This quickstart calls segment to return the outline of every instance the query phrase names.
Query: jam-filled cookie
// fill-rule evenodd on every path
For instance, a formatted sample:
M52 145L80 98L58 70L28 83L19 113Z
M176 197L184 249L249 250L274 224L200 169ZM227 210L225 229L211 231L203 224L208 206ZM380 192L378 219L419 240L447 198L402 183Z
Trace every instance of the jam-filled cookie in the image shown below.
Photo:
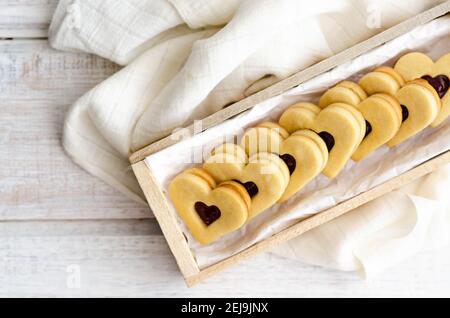
M371 96L358 105L357 108L362 114L366 121L366 130L364 138L354 154L353 153L352 158L355 162L361 160L381 146L385 144L395 136L399 130L402 122L402 110L399 102L392 96L385 94L376 94Z
M298 135L307 137L314 142L315 142L321 152L323 160L323 165L321 169L322 170L326 167L328 159L329 154L328 150L327 145L323 139L315 132L311 130L306 129L304 130L299 130L295 132L292 134L293 136Z
M322 109L314 104L310 103L301 102L293 105L288 108L281 116L279 120L279 125L281 126L291 134L300 129L308 129L312 127L318 115L322 110Z
M279 150L272 149L274 154L277 154L285 163L289 170L290 176L290 180L284 193L278 202L284 202L300 190L320 173L326 165L328 158L328 151L325 143L318 134L310 130L299 130L290 136L282 135L279 140ZM258 138L274 135L281 131L285 131L281 126L275 123L264 123L264 125L259 127L261 129L274 130L258 134L244 134L243 141L244 146L250 144L261 145L267 142L267 140L262 140ZM308 113L307 108L304 112ZM262 145L261 148L267 148Z
M248 157L246 153L243 148L233 143L225 143L215 148L211 151L211 156L218 154L221 154L226 153L235 157L242 162L246 162L248 161Z
M216 240L222 236L241 227L247 221L249 213L250 198L244 187L240 183L231 181L225 182L216 186L214 179L201 169L194 168L185 171L175 177L171 182L169 186L169 194L172 201L177 212L192 234L197 241L202 244L208 244Z
M356 150L365 135L366 127L365 121L361 113L355 107L342 103L335 103L323 109L316 107L320 110L315 117L311 121L311 110L304 107L295 107L287 109L280 120L280 124L288 131L294 131L308 129L315 131L322 139L325 143L329 152L328 160L323 172L327 177L332 178L336 177ZM296 118L287 119L288 115Z
M396 71L392 68L383 66L378 68L371 72L367 74L359 81L359 85L363 88L365 92L369 95L380 93L390 94L394 97L397 92L405 83L403 77Z
M268 122L259 124L255 127L248 129L243 136L240 144L241 146L249 156L258 153L262 152L275 153L279 153L280 149L280 146L284 139L288 137L289 133L282 127L274 123Z
M270 153L257 153L251 156L247 162L242 160L238 156L228 153L215 151L213 155L204 162L203 168L213 177L215 181L220 182L232 180L241 184L246 190L251 199L251 205L249 218L253 218L263 211L271 206L279 200L283 194L290 180L289 170L286 164L278 155Z
M346 104L340 103L336 104L334 104L331 106L339 105L339 107L344 109L351 113L357 122L359 127L359 140L362 141L366 134L367 127L366 126L366 122L361 112L354 107ZM359 144L357 144L354 149L353 152L358 148Z
M396 95L397 100L400 102L402 109L402 120L403 122L398 132L387 144L391 147L395 146L412 136L420 132L432 123L436 118L441 108L439 97L433 87L426 81L421 79L410 82L400 89Z
M299 130L286 139L281 145L280 157L287 165L291 174L290 181L283 195L279 200L279 202L283 202L287 200L302 189L306 185L322 172L328 161L328 152L326 144L318 134L310 130Z
M323 108L335 103L342 103L347 104L352 106L356 106L362 101L367 98L366 92L356 83L349 81L343 81L338 84L324 93L320 99L319 104L320 107Z
M405 55L399 59L395 66L395 70L400 74L401 74L406 81L410 81L421 78L427 81L434 89L441 101L441 110L435 119L431 124L432 127L436 127L441 124L444 120L450 116L450 95L449 91L450 85L450 54L447 54L441 57L436 63L424 53L414 52Z

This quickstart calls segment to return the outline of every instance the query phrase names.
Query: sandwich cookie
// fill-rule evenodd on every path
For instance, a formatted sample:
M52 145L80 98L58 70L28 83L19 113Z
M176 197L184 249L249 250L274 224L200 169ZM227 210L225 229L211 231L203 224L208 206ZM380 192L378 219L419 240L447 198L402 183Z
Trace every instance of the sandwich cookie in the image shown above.
M208 244L216 240L222 236L239 228L247 221L249 214L250 198L244 187L240 183L231 181L220 184L217 187L213 178L203 170L196 168L185 171L175 177L171 182L169 186L169 195L178 214L186 225L193 236L200 244Z
M312 130L317 133L326 144L329 154L327 163L323 171L324 175L330 178L336 177L356 150L365 135L366 127L365 121L361 113L355 107L341 103L336 103L322 109L315 105L317 111L312 111L305 107L296 107L290 108L282 115L279 123L288 131L294 131L307 129ZM296 118L287 118L292 116ZM313 113L317 115L312 116Z
M399 59L395 66L395 70L400 74L401 74L406 81L410 81L421 78L427 81L433 88L437 94L440 100L441 106L439 113L435 119L431 124L432 127L437 127L450 116L450 95L449 91L450 85L450 54L443 55L436 63L424 53L414 52L405 55Z
M359 81L359 85L363 88L365 92L369 95L380 93L388 94L394 96L401 87L406 83L400 74L392 68L383 66L376 69L374 71L367 74Z
M398 132L402 123L402 110L399 102L392 96L385 94L376 94L371 96L358 105L357 108L362 114L366 122L366 130L364 138L351 158L355 161L359 161L363 159L368 155L393 138Z
M389 147L394 147L412 136L418 133L435 121L441 109L441 103L438 95L432 86L425 80L420 79L409 82L401 89L400 89L396 95L397 100L400 102L402 109L402 124L397 134L387 143Z
M286 134L281 135L279 141L279 151L273 151L273 153L278 154L280 158L284 161L289 170L290 176L290 180L284 193L278 202L283 202L287 200L300 190L320 173L325 167L328 160L328 151L325 143L318 134L310 130L299 130L290 136L286 136ZM272 132L268 131L257 134L248 134L244 135L242 143L244 147L249 143L261 145L266 141L257 139L261 136L269 136L280 131L287 131L275 123L265 123L260 129L274 130ZM296 106L299 109L304 109L305 113L309 114L311 110L306 107L304 108ZM256 139L250 139L251 136L255 136Z
M246 190L251 199L251 206L249 215L249 219L253 218L274 204L280 199L289 183L290 179L289 169L285 163L278 155L271 153L257 153L251 156L246 163L241 157L225 152L214 151L214 155L207 159L202 168L209 173L216 182L232 181L237 182L243 186Z
M320 107L323 108L335 103L342 103L347 104L352 106L356 106L365 99L367 98L366 92L356 83L349 81L343 81L327 91L320 99L319 104Z

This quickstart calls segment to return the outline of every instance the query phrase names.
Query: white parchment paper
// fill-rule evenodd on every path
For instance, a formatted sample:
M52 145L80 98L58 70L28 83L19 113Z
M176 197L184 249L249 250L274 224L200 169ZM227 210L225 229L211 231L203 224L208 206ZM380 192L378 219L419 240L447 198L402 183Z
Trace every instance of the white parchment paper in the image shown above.
M201 246L193 238L180 219L179 222L201 269L233 255L260 241L265 239L296 223L303 218L320 212L370 189L450 149L450 120L446 120L442 125L435 129L429 128L393 149L382 147L358 164L350 160L337 179L329 180L322 174L287 202L275 205L258 216L240 229L223 237L210 245ZM257 105L250 110L217 126L189 138L184 138L178 143L146 158L145 162L149 166L162 187L169 203L170 199L167 192L168 185L173 177L189 167L200 166L203 159L211 149L227 140L232 141L234 136L240 137L244 130L262 121L276 121L285 109L296 102L305 101L316 103L325 90L342 80L347 79L356 81L373 68L380 65L393 65L400 56L410 51L421 51L436 59L450 51L450 16L446 16L418 28L359 57L282 94ZM183 137L183 131L179 131L179 137Z

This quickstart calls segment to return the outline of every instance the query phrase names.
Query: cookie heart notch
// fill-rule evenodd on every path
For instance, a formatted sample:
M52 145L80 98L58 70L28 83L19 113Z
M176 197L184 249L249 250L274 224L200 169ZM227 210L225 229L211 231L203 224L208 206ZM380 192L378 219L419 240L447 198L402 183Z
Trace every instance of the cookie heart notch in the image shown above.
M250 128L244 135L240 143L247 153L257 152L263 150L269 150L278 155L284 162L289 170L290 176L290 180L283 195L278 201L280 203L284 202L298 192L307 184L323 171L328 161L328 154L327 145L318 134L310 130L300 130L290 135L279 125L275 123L263 123L256 128L259 133L255 134L255 128Z
M412 81L418 79L424 79L433 87L441 101L441 108L437 116L431 124L432 127L438 127L444 120L450 116L450 95L449 91L450 85L450 53L443 56L435 62L425 54L418 52L412 52L401 57L397 62L394 68L406 81Z
M337 103L329 105L323 110L319 107L312 104L307 104L302 103L292 106L284 112L278 123L289 132L295 132L299 130L312 130L318 134L327 146L329 154L327 163L323 170L323 174L330 178L334 178L338 175L364 138L366 129L365 121L361 113L352 106L342 103Z
M253 218L277 202L283 194L289 182L290 177L288 168L282 159L271 153L257 153L251 156L246 161L246 156L241 155L246 152L237 145L230 145L225 147L221 146L213 151L213 155L206 160L202 168L209 173L215 181L220 182L232 180L242 185L251 199L251 205L249 213L249 219ZM231 153L226 149L237 149L241 149L235 153Z
M216 240L222 236L239 228L247 221L249 212L250 199L243 186L236 182L227 182L217 186L213 178L204 171L200 169L194 168L185 171L175 177L171 182L169 186L169 195L174 206L178 214L186 225L193 236L200 244L208 244Z

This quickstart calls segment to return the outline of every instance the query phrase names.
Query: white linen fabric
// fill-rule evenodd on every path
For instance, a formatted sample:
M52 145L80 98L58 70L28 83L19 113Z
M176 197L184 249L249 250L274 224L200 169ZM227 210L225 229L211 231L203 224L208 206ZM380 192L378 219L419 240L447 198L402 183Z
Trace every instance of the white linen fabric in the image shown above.
M65 123L63 145L69 155L81 166L131 197L142 202L142 194L126 159L130 153L170 133L176 128L208 115L244 97L435 5L444 0L314 0L151 0L61 0L54 15L49 34L52 47L63 50L94 53L126 67L81 97L71 109ZM444 226L448 226L447 202L439 189L448 189L449 175L449 167L419 181L415 185L386 196L298 238L278 250L279 253L313 263L345 270L363 270L367 273L376 272L413 253L429 240L444 242Z
M303 262L345 271L355 271L363 277L371 278L422 250L433 250L447 252L443 248L450 243L450 200L447 189L450 185L450 165L446 165L441 169L402 188L373 201L330 222L312 230L282 245L275 250L277 254Z

